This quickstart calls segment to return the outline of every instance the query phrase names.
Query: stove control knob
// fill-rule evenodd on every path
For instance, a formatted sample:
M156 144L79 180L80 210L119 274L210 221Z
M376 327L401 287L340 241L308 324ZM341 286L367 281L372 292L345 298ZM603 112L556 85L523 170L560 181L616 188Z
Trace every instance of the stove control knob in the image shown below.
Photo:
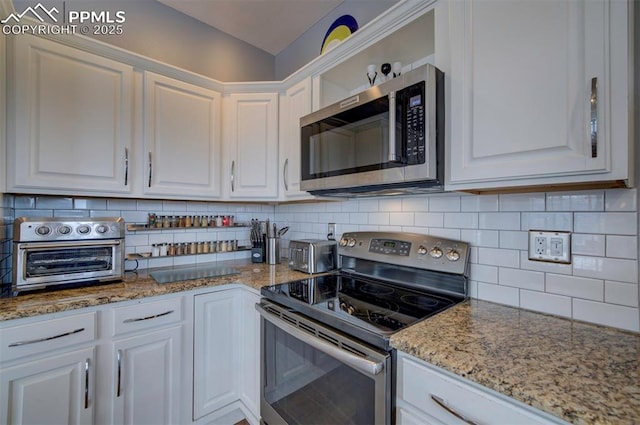
M58 233L62 235L67 235L71 233L71 227L70 227L67 225L63 225L58 228Z
M348 240L348 247L354 247L356 244L356 240L353 238L352 238Z
M104 225L98 225L96 228L96 232L102 234L108 232L109 228L108 226Z
M341 238L339 242L339 244L342 248L343 247L347 246L348 242L349 241L345 238Z
M438 247L434 247L429 251L429 255L433 258L441 258L443 254L443 251Z
M46 236L50 234L51 232L51 228L45 225L41 226L40 226L35 229L36 234L40 236Z
M77 232L80 234L86 234L90 233L91 230L89 226L87 225L82 225L77 228Z
M460 258L460 256L459 252L453 249L452 249L448 251L446 255L447 259L451 261L458 261Z
M420 255L426 255L428 251L427 252L427 248L421 245L418 248L417 253Z

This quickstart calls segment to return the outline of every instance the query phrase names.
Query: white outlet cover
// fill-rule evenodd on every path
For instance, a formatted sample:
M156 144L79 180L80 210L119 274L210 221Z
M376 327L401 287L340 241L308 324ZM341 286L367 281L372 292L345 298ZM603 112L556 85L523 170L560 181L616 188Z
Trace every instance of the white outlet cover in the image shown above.
M529 230L529 260L569 264L571 263L571 232L533 230Z

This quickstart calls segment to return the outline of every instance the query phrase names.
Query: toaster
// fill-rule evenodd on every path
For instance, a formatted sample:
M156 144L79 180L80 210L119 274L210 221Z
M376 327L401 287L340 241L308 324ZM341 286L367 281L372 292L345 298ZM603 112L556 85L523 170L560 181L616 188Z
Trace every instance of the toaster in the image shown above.
M289 267L292 269L312 274L325 272L333 270L337 268L337 245L336 241L315 239L306 239L302 240L292 240L289 244Z

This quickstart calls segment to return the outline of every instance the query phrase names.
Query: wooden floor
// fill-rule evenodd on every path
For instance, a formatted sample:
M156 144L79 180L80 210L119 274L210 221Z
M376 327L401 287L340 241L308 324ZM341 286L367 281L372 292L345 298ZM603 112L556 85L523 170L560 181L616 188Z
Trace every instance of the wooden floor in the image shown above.
M243 420L235 424L236 425L249 425L249 422L245 419L243 419Z

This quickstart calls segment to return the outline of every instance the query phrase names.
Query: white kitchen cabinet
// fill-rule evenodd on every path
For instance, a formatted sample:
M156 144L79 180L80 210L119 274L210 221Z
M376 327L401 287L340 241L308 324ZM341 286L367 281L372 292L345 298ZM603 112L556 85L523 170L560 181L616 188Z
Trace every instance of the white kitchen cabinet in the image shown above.
M133 68L126 64L30 35L11 37L8 67L8 86L7 189L12 192L61 193L73 191L90 194L125 194L131 191L130 179L131 173L133 92Z
M447 189L468 190L606 181L606 186L619 186L632 175L629 162L629 33L627 2L603 0L585 1L541 1L466 0L449 2L450 103Z
M262 200L277 199L278 195L278 93L235 93L223 98L223 154L225 159L223 181L225 198L235 200L239 199Z
M0 330L0 422L10 424L49 424L53 423L78 424L93 424L96 396L95 398L95 360L96 316L92 313L86 313L57 318L51 318L35 321L28 324L7 327Z
M307 78L288 88L284 94L280 96L280 123L279 160L281 176L280 187L280 199L285 201L289 200L312 199L312 195L300 189L301 175L301 161L300 118L310 113L312 104L311 78Z
M241 325L240 336L241 351L240 354L241 358L240 377L240 389L239 393L242 404L245 408L245 416L251 424L260 424L260 373L261 369L260 344L260 315L254 305L260 302L260 296L258 291L247 288L242 288L240 321Z
M232 403L238 399L238 380L240 363L239 358L239 330L238 326L240 299L238 290L230 289L195 296L194 351L194 413L194 420L214 412Z
M220 194L220 176L221 154L220 145L221 95L215 91L150 72L144 72L144 111L144 194L149 195L164 195L199 198L218 198Z
M184 333L183 308L184 297L177 296L157 301L147 301L126 306L107 309L105 325L103 331L105 335L114 334L106 355L109 365L103 363L102 367L111 375L111 379L104 378L109 393L102 398L110 407L100 413L109 416L106 422L122 424L173 424L181 422L182 396L181 375L186 372L182 368L183 363L182 354Z
M398 378L397 383L396 416L398 425L416 424L442 424L461 425L468 424L453 412L474 423L483 424L567 424L561 419L541 411L455 375L402 352L398 352L397 367ZM440 404L434 400L439 400Z

